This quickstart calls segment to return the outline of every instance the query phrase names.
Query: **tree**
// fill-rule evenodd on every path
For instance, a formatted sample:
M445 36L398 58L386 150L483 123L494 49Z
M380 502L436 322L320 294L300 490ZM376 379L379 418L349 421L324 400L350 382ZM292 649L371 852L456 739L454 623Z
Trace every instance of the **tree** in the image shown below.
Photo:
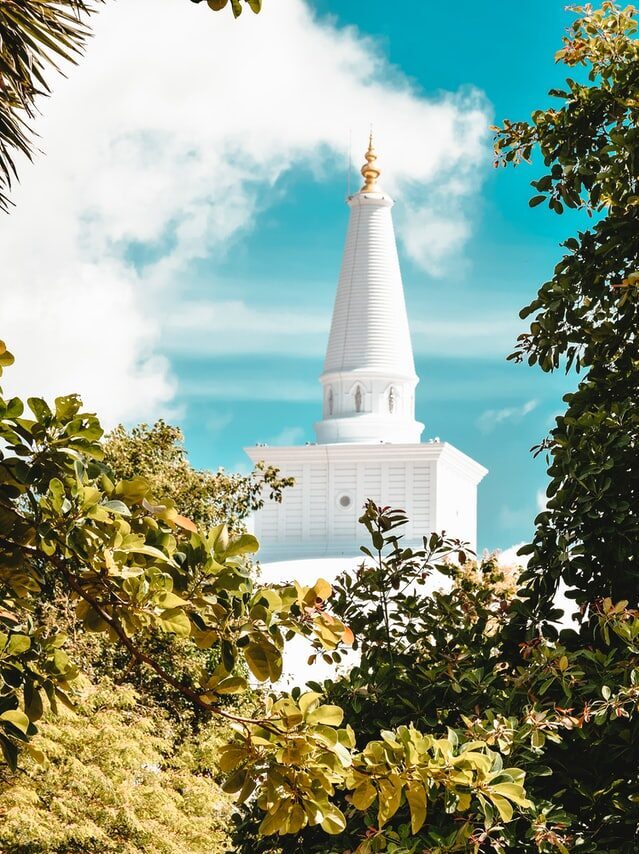
M248 514L262 507L265 500L281 501L284 489L293 483L293 478L280 478L277 469L259 464L250 475L229 474L221 470L214 473L193 468L188 459L181 430L160 420L151 426L142 423L128 431L121 425L110 432L103 441L104 463L113 471L117 481L143 477L154 494L168 497L193 523L206 530L225 523L231 535L243 534ZM179 731L189 737L196 733L204 722L220 740L229 736L227 723L213 720L209 711L195 707L188 698L179 696L161 677L148 667L140 666L123 647L111 644L100 637L93 636L93 644L78 632L72 611L61 603L64 613L70 614L69 634L83 639L74 645L77 656L90 663L97 678L110 678L116 673L137 689L142 703L155 702L172 718ZM203 670L213 670L220 662L217 649L200 649L186 639L157 630L150 633L146 643L152 648L154 657L184 683L194 688ZM251 695L249 701L238 703L245 713L256 705ZM227 701L238 708L236 695ZM240 674L247 676L245 668Z
M574 645L572 629L563 631L557 642L541 636L521 645L513 655L504 654L518 595L518 571L500 567L495 558L451 564L448 545L435 534L424 541L425 561L401 546L402 513L368 503L361 520L370 533L369 561L337 580L331 604L335 613L355 630L361 660L346 676L308 688L324 692L329 702L339 706L364 743L381 729L386 751L399 750L405 728L448 733L449 738L500 752L490 779L474 790L477 801L467 810L461 794L440 793L414 780L400 793L393 787L398 775L372 775L353 791L338 792L337 802L346 819L345 829L331 844L312 826L277 842L260 836L261 813L252 805L239 816L234 838L239 854L368 854L385 851L401 854L465 852L469 854L600 851L628 854L636 850L637 798L638 788L635 740L639 694L639 613L605 599L596 615L595 645ZM424 593L423 584L432 573L442 581L433 593ZM525 771L526 793L514 787Z
M226 851L231 802L220 787L219 750L231 735L227 724L178 695L156 674L99 634L85 632L69 596L62 593L42 610L41 628L66 634L65 648L71 659L83 662L80 691L74 691L74 711L61 716L46 714L39 723L40 733L32 743L42 754L41 764L32 759L16 773L7 768L0 775L0 849L11 854L43 854L80 847L96 852L124 851L135 854L150 850L191 854ZM259 468L248 477L194 470L189 464L179 429L160 421L151 427L143 424L128 431L118 426L104 441L105 462L120 480L144 475L155 494L170 496L199 526L212 527L229 518L233 531L242 532L245 515L263 504L266 478L277 500L287 481L277 479L277 471ZM213 671L221 662L215 649L199 649L187 639L158 631L150 632L145 644L156 660L183 684L195 689L202 671ZM261 703L250 691L239 699L229 696L224 710L253 715ZM85 795L88 788L94 793L88 804Z
M70 594L83 629L98 633L126 649L132 660L150 668L164 683L196 707L230 721L236 739L221 752L220 767L229 775L224 789L245 799L254 792L264 814L261 833L292 833L307 825L320 825L328 835L343 831L346 819L334 799L336 791L355 791L375 780L383 813L388 786L392 804L419 780L433 798L449 799L462 814L476 808L480 790L492 786L501 772L501 756L487 746L453 735L423 733L411 726L397 729L398 744L387 750L384 738L356 747L354 730L342 726L343 710L323 701L319 691L269 698L263 711L253 719L223 708L222 698L246 690L248 681L236 669L242 663L258 682L276 681L282 672L282 647L294 633L310 637L325 654L353 641L351 631L324 607L332 591L323 579L309 588L296 583L276 588L256 588L247 557L258 549L256 539L247 533L231 536L225 523L204 531L178 512L170 500L156 498L143 477L117 481L103 461L102 432L96 416L83 412L77 396L58 397L53 408L40 398L28 398L31 417L25 417L22 400L0 398L0 647L0 748L9 767L16 768L22 751L41 758L31 742L47 704L55 714L58 703L68 704L80 671L66 651L67 638L41 618L43 613ZM183 681L155 655L148 642L158 629L202 648L216 650L220 664L200 674L195 686ZM502 772L512 787L506 797L518 805L526 804L522 773L515 768ZM0 368L14 361L2 343L0 347Z
M530 547L528 613L535 623L542 620L560 580L573 590L578 605L585 607L602 596L639 605L638 569L639 553L639 415L636 404L639 390L638 295L639 271L639 45L634 37L637 29L636 9L605 2L599 10L586 5L575 10L580 14L556 59L570 66L585 66L589 83L568 79L566 89L551 92L561 106L535 112L531 123L507 121L496 137L498 160L505 163L529 159L533 151L539 151L548 172L532 184L537 192L530 202L533 207L544 202L558 215L566 208L585 212L595 223L564 242L567 251L533 302L522 311L522 317L534 316L528 333L521 336L514 359L540 365L543 371L554 371L562 364L586 373L575 392L566 396L567 409L539 450L549 453L548 509L538 517L535 538Z
M10 205L9 191L13 180L18 177L15 155L23 155L32 160L34 149L34 134L31 124L37 113L37 97L50 95L49 70L60 71L58 63L62 62L75 64L83 52L90 34L89 21L104 0L0 0L0 212L8 210ZM215 11L225 9L229 0L207 0L208 6ZM236 18L243 10L242 0L231 0L230 8ZM261 10L262 0L243 0L256 14Z
M176 736L176 728L158 706L141 699L130 685L117 685L107 678L95 684L87 684L76 701L74 710L57 716L49 715L41 722L39 735L34 739L34 748L42 752L41 761L26 760L18 775L0 767L0 849L6 854L56 854L73 851L90 851L94 854L205 854L224 851L231 805L216 783L218 751L222 742L218 734L207 730L186 741Z
M104 445L104 461L117 475L119 479L129 479L138 476L144 477L155 494L169 496L182 513L202 527L212 527L225 521L232 533L244 530L244 523L249 514L262 508L266 499L281 502L284 489L293 485L293 477L280 477L277 468L259 463L250 475L229 474L220 469L215 473L205 470L196 470L190 465L183 443L184 438L181 430L160 420L151 426L141 424L128 431L121 425L107 435Z

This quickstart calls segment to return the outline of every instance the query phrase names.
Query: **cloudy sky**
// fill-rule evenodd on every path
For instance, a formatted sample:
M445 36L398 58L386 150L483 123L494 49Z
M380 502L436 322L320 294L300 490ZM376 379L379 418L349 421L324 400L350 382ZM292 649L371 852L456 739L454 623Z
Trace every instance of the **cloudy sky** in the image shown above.
M524 118L547 101L546 90L562 80L552 58L569 18L562 0L547 0L532 13L501 1L489 4L461 0L448 12L436 3L397 4L383 0L266 0L260 17L245 13L239 21L183 0L124 0L110 3L95 23L95 36L82 63L58 82L38 124L43 154L23 169L15 209L0 227L2 336L19 359L6 377L5 390L50 396L77 390L108 424L168 418L183 426L194 463L206 467L246 468L242 447L256 442L295 443L313 439L312 426L321 409L318 383L347 220L349 146L358 168L373 123L385 188L396 197L395 217L420 384L416 412L428 435L448 440L492 470L480 490L480 546L506 548L528 536L544 490L544 460L532 461L528 449L545 435L572 381L504 361L520 328L517 313L549 273L571 224L526 204L534 168L509 172L492 169L490 125L503 118Z

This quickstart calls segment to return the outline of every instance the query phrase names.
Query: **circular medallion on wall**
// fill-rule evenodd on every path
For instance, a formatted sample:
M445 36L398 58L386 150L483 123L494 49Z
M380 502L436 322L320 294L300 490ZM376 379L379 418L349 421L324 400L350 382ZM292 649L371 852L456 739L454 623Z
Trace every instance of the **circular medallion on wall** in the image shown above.
M350 509L353 503L352 496L348 493L342 493L337 496L337 503L338 507L342 510L346 510Z

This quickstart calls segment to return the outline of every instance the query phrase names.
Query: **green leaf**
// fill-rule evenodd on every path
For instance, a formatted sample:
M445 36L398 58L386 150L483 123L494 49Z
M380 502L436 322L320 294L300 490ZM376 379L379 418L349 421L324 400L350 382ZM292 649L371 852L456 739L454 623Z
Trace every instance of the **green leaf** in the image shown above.
M231 542L224 552L225 557L230 557L239 555L256 553L259 549L259 541L252 534L242 534L238 539Z
M187 600L185 600L171 591L163 590L157 596L157 602L160 607L167 609L181 608L189 604Z
M250 643L244 651L244 656L247 664L252 674L258 681L263 682L269 679L270 671L268 658L262 646L255 643Z
M81 406L81 401L78 395L69 395L55 398L55 414L57 419L63 422L66 422L74 417L78 412Z
M243 692L247 690L247 682L243 677L235 676L229 676L218 683L213 690L217 694L234 694Z
M188 637L191 632L191 623L189 618L185 612L178 608L169 608L155 618L159 627L168 633L174 634L179 637Z
M10 637L5 651L10 655L16 656L28 650L31 645L31 641L29 637L21 634L15 634Z
M397 811L401 803L402 786L401 782L388 779L382 779L378 782L380 791L378 801L378 821L380 829Z
M36 417L39 423L48 422L52 417L52 412L45 400L39 398L32 397L27 399L27 404Z
M514 783L500 783L495 785L491 786L491 792L507 798L514 803L522 807L527 807L531 805L531 802L527 799L523 788L521 785Z
M232 745L223 746L220 752L219 763L220 770L224 773L228 773L236 769L238 765L244 761L248 754L244 747Z
M21 732L26 735L30 724L29 718L21 710L10 710L0 714L0 721L4 721L9 723Z
M498 810L501 820L506 823L510 822L513 816L513 808L510 802L505 798L491 792L486 792L487 796L492 802Z
M305 716L310 712L317 708L321 699L322 695L321 693L311 691L310 692L306 692L300 696L298 704L301 711Z
M229 776L224 782L222 786L223 791L229 794L234 794L240 791L244 786L247 774L246 769L240 769Z
M110 500L100 505L104 508L111 512L124 516L131 516L131 512L129 508L123 501L119 500Z

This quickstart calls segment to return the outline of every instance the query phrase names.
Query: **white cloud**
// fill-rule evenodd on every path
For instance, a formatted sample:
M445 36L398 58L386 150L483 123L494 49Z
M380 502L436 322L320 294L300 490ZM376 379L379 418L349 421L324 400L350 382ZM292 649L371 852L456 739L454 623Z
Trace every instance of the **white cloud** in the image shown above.
M513 343L521 330L516 315L508 314L496 317L493 313L488 320L484 317L474 320L460 318L428 320L412 320L411 327L414 349L417 354L453 358L462 358L488 356L506 356L513 348Z
M298 380L282 380L276 377L271 378L227 377L222 376L203 379L197 378L185 380L181 387L182 393L191 400L206 399L221 399L226 402L233 401L314 402L321 400L317 384Z
M165 321L165 344L172 352L189 355L256 354L264 353L303 356L319 356L325 350L331 318L290 309L280 310L248 306L240 300L211 302L193 301L179 305Z
M499 511L499 524L502 529L509 531L520 530L524 527L528 527L532 530L534 522L535 514L528 506L518 507L513 507L509 505L503 505Z
M527 566L529 556L518 556L517 552L526 543L523 541L497 552L498 563L502 566L508 567L509 566Z
M44 105L38 128L47 155L22 168L22 183L14 194L17 207L0 231L2 334L18 357L18 367L7 374L6 388L47 393L81 390L89 406L98 408L106 420L149 418L166 410L176 389L168 362L162 355L177 335L203 337L200 312L208 312L214 332L224 326L224 307L217 304L213 281L208 305L183 306L191 262L217 258L256 224L257 216L277 194L272 189L281 173L296 166L310 167L318 180L343 168L342 155L349 128L355 141L365 138L369 122L374 121L385 170L385 186L405 202L398 230L409 254L428 271L440 272L451 250L457 256L468 231L468 212L486 151L488 116L482 95L473 91L424 97L383 59L380 47L357 31L314 19L305 0L272 3L260 16L244 15L240 21L187 4L139 0L109 4L96 20L96 35L79 67L57 83L54 97ZM252 313L238 302L234 308L246 342ZM309 340L324 333L312 319Z
M487 433L492 431L500 424L506 421L515 422L521 421L526 415L535 410L538 405L538 400L530 400L520 406L514 406L497 409L493 409L485 410L479 417L476 422L479 429L483 432Z
M453 254L465 244L471 233L470 223L464 217L458 200L453 197L452 205L456 208L455 215L442 218L439 209L417 207L409 204L399 209L397 218L404 246L411 257L424 269L434 276L442 275Z
M169 352L186 355L258 354L262 353L321 358L325 352L331 315L310 313L287 306L286 310L246 305L240 300L211 302L193 300L177 306L164 321L164 345ZM486 320L436 319L413 319L410 324L415 354L451 358L505 356L512 348L512 344L520 330L516 316L507 315Z

